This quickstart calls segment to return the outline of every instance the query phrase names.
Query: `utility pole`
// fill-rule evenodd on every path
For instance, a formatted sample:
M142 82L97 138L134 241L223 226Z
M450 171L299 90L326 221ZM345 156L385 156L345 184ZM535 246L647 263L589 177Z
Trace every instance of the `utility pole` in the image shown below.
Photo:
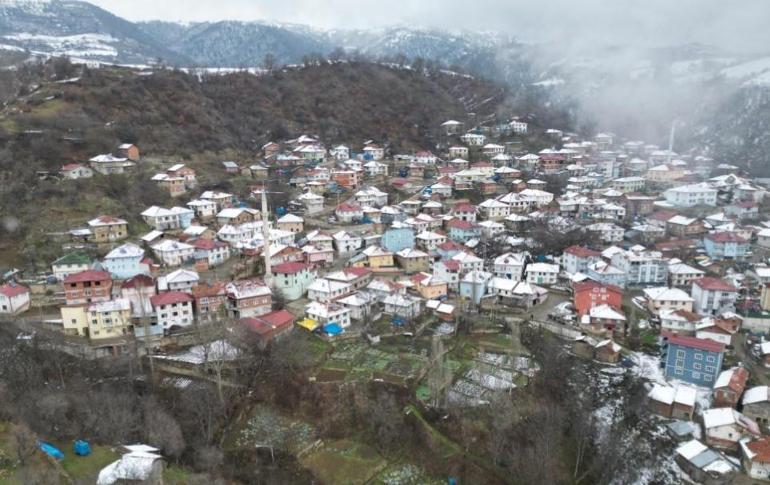
M673 147L674 143L676 127L677 120L673 120L670 132L668 151L667 156L667 164L670 165L672 160Z
M267 207L267 187L263 186L261 197L262 230L264 243L263 252L265 272L264 281L269 287L273 279L270 256L270 231L268 226L269 218L269 213Z

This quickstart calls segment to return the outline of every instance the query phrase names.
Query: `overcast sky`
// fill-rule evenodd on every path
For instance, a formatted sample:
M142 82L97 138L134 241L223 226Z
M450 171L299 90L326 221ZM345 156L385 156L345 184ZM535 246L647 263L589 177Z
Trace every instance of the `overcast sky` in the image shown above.
M451 29L504 31L529 40L568 40L578 37L583 40L625 41L656 45L686 42L702 42L743 50L764 50L770 41L770 30L766 25L770 17L770 0L474 0L141 0L89 0L96 4L129 20L201 21L230 19L243 20L268 20L312 25L325 28L367 28L398 24Z

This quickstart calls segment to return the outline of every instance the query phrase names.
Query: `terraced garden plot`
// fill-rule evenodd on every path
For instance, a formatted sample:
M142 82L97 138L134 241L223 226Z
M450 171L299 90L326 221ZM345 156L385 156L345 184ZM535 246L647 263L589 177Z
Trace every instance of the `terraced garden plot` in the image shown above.
M305 422L289 418L268 407L258 406L253 410L251 414L235 437L234 444L236 448L255 448L259 446L271 446L295 454L302 451L312 444L315 438L315 430L311 425Z
M300 462L303 466L310 470L321 483L347 485L361 485L367 483L387 466L387 461L372 447L354 440L344 439L327 443L301 457Z
M421 467L411 464L395 464L389 466L377 475L371 483L375 485L442 485L446 481L429 476Z

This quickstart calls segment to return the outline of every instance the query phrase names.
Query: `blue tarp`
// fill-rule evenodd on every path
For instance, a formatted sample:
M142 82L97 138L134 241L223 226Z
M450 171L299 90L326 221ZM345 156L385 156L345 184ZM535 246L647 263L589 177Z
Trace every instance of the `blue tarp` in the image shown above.
M396 326L403 326L405 323L405 319L401 317L397 316L392 319L392 324Z
M38 445L41 450L48 455L55 459L60 460L64 458L64 453L60 450L54 446L49 443L38 441Z
M74 453L79 456L87 456L91 454L91 449L89 443L83 440L78 440L74 442L73 449Z
M337 323L331 322L323 326L323 332L330 336L335 336L341 334L343 330L341 326Z

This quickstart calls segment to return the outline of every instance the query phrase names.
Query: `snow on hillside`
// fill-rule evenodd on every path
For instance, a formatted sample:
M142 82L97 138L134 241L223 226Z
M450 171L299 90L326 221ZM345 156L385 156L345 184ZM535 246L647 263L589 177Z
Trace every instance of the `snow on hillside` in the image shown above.
M19 42L31 47L44 46L50 55L64 55L74 57L118 57L118 50L109 44L119 42L119 40L107 34L88 33L64 36L58 36L24 33L19 33L2 36L6 40Z
M721 70L719 73L729 79L742 79L761 74L763 74L770 71L770 57L766 57L735 65Z

